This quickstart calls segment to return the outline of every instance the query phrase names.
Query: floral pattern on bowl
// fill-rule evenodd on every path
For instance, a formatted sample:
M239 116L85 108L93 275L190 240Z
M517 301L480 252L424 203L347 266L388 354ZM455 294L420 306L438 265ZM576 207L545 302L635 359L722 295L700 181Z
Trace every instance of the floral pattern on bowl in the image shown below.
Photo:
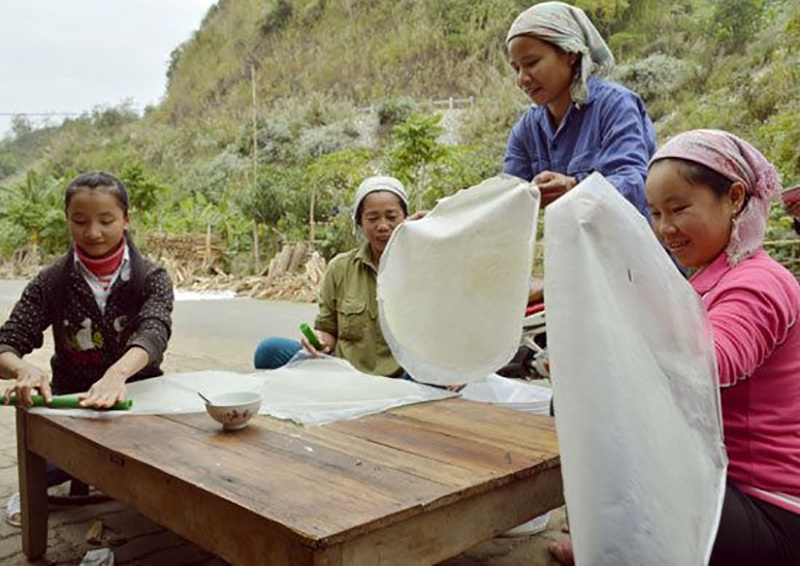
M253 392L234 392L213 396L208 400L211 402L206 404L206 409L210 416L222 424L225 430L238 430L244 428L258 411L262 401L261 395Z

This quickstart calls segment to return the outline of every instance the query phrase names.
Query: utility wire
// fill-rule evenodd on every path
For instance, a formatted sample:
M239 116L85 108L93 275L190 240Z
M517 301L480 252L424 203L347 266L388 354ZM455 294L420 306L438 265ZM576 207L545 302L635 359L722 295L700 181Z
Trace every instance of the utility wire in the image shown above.
M38 113L18 112L0 112L0 116L65 116L79 116L83 113L73 112L42 112Z

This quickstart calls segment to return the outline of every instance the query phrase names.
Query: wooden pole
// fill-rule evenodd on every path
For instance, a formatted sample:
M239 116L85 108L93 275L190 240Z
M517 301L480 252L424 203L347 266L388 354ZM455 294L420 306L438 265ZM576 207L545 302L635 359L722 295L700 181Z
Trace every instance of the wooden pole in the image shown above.
M205 251L203 265L204 268L208 268L211 262L211 240L212 230L211 223L210 219L207 223L206 235L205 244Z
M424 165L418 168L416 178L417 183L415 199L415 203L416 209L415 211L419 211L423 209L423 198L424 188L427 184L426 166Z
M310 205L309 216L309 242L313 250L314 245L315 233L315 209L316 185L313 185L311 189Z
M253 138L252 143L253 179L253 189L255 190L257 186L257 164L258 166L257 155L258 142L257 133L257 109L256 84L255 67L251 64L251 77L252 99L252 134Z
M256 220L253 220L253 249L255 265L255 272L257 275L260 274L260 262L259 241L258 224Z
M257 126L257 107L255 66L251 64L252 111L252 130L253 139L252 143L253 179L253 194L257 189L258 184L257 174L258 160L257 151L258 147ZM260 259L258 229L258 223L256 219L253 220L253 248L255 267L255 273L260 275Z

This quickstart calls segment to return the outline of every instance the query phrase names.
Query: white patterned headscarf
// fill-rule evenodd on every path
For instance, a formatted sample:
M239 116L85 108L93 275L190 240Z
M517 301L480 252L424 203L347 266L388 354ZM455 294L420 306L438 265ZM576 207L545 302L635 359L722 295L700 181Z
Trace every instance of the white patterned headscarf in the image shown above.
M753 254L761 245L768 223L770 203L780 199L781 184L778 171L755 147L734 135L720 130L700 129L679 134L669 140L653 157L648 167L663 159L681 159L705 166L733 182L741 182L749 198L743 209L735 216L729 242L726 248L728 265L733 266Z
M506 45L516 36L526 35L555 45L567 53L581 53L581 63L580 76L575 76L571 89L571 99L579 105L588 97L587 81L592 74L605 75L612 71L615 63L613 55L597 30L582 9L560 2L544 2L533 6L521 13L512 24L507 35Z
M352 216L354 224L354 233L358 234L361 229L357 217L359 209L364 199L370 194L374 192L385 191L392 193L400 199L406 212L408 209L408 197L404 186L398 179L388 176L373 176L364 180L358 188L356 192L352 209Z

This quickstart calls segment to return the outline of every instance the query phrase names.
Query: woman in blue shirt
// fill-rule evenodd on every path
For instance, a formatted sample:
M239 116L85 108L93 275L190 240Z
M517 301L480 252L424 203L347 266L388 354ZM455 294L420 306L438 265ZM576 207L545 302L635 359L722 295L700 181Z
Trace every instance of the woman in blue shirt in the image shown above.
M535 103L513 127L505 155L503 171L537 184L541 192L543 206L547 206L594 171L601 172L645 217L649 217L644 195L646 167L655 150L654 127L639 96L618 84L596 77L613 70L614 58L598 31L581 9L559 2L545 2L534 6L520 14L511 26L506 40L511 65L515 72L517 84Z

